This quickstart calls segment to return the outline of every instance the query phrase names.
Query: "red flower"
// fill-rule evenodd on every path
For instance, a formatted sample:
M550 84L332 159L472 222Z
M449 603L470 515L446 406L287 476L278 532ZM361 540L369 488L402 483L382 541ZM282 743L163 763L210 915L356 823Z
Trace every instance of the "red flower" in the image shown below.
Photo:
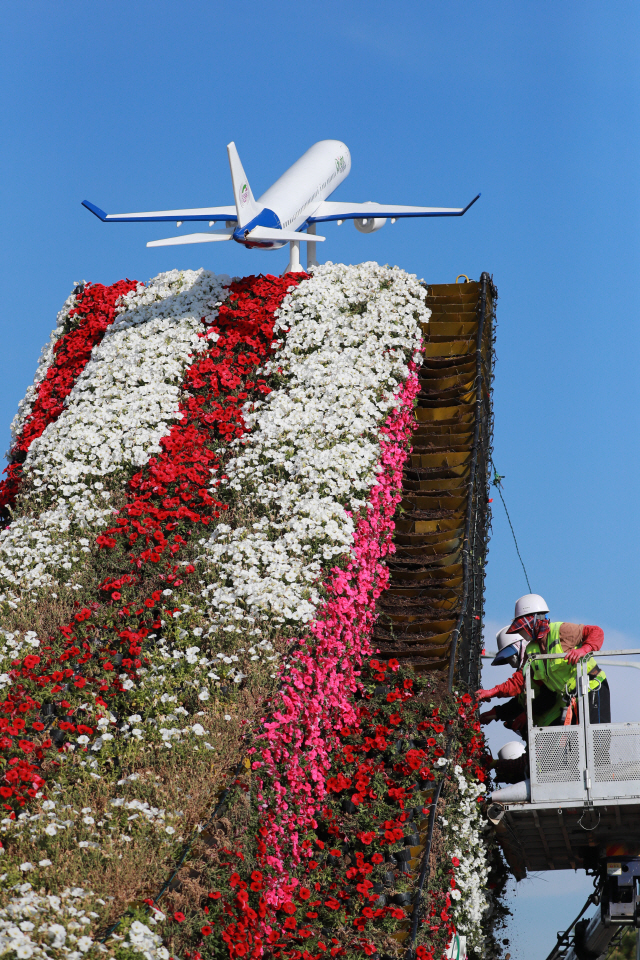
M185 916L183 912L177 911L178 912L174 912L173 917L178 923L182 923L185 919Z
M308 900L311 895L311 891L307 888L301 886L298 891L298 896L303 900Z
M94 346L100 342L107 328L116 317L115 304L119 297L137 287L136 282L124 280L107 287L97 284L88 284L76 296L76 307L70 312L69 319L72 329L57 340L53 348L54 358L45 378L38 385L34 404L12 448L16 453L26 454L34 440L41 436L47 426L55 421L64 408L64 402L89 359ZM16 457L5 471L8 478L0 483L0 519L11 519L10 513L22 483L22 462Z
M201 931L200 931L203 936L209 936L212 932L212 927L207 925L206 925L202 927L201 926Z
M211 899L216 900L220 898L221 897L221 893L216 891L217 892L212 892L208 893L208 897Z

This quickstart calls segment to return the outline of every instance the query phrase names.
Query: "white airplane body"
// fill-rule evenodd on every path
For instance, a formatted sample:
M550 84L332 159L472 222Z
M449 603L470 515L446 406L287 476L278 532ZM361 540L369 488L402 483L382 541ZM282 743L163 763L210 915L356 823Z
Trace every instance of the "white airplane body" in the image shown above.
M148 247L233 240L249 248L277 249L291 243L291 261L288 269L299 270L299 242L307 242L310 248L308 262L315 263L315 243L326 239L314 233L318 222L354 220L356 228L363 233L371 233L381 228L389 218L453 216L462 216L478 198L479 194L464 208L443 208L377 204L371 201L364 203L333 202L326 200L350 173L351 157L347 146L338 140L324 140L315 144L297 161L256 201L253 196L234 143L227 146L231 172L235 205L126 214L107 214L87 200L82 204L104 222L141 222L176 221L178 226L187 221L207 221L210 227L217 221L225 221L225 229L184 235L148 242ZM299 232L306 225L308 233Z

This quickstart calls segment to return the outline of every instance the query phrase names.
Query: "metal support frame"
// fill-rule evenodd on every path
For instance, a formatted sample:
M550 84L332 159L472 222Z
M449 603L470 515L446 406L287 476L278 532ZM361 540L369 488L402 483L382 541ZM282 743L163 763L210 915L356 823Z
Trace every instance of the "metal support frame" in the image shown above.
M310 241L306 243L307 249L307 272L309 272L312 267L318 266L316 257L317 255L317 243ZM316 235L317 231L317 227L316 223L309 223L307 226L307 235Z
M301 266L300 257L300 241L290 241L289 245L290 247L290 255L289 262L285 270L283 275L287 273L304 272L304 268Z
M587 658L583 658L576 666L576 694L579 722L575 725L538 727L533 722L533 688L530 669L525 669L525 679L531 783L531 804L545 807L554 804L569 804L578 802L592 808L595 802L613 801L622 803L640 800L640 723L617 723L591 724L589 712L589 678L587 668ZM599 657L640 654L640 650L614 650L597 653ZM556 654L533 654L531 660L559 659Z
M558 808L558 820L568 856L568 859L572 869L576 870L576 865L575 856L571 846L571 844L564 818L562 808Z
M475 357L475 421L462 556L463 578L463 593L458 621L453 631L449 659L448 688L451 692L455 678L471 689L478 689L480 679L484 602L484 579L490 520L488 516L489 488L489 467L492 443L492 423L490 394L493 375L493 345L495 338L495 306L497 291L489 274L483 271L480 278L481 289L478 307L479 317Z

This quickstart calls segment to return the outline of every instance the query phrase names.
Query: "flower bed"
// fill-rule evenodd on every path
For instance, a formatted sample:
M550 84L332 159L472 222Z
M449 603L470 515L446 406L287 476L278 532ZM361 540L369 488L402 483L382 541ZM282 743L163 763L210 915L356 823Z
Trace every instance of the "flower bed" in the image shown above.
M14 448L25 455L2 489L13 520L0 536L0 601L3 611L1 732L5 907L0 914L0 939L19 956L72 956L98 951L121 958L213 955L305 957L390 951L414 883L395 861L396 904L377 889L406 830L426 816L429 786L447 766L446 739L455 771L456 797L446 836L450 867L425 887L420 957L435 956L455 925L480 946L484 878L476 799L482 793L479 738L470 735L468 703L431 704L429 683L370 659L375 602L386 585L393 521L411 434L425 290L396 267L325 265L311 277L223 279L203 271L163 274L148 284L76 291L17 422ZM416 724L425 735L395 763L387 757L391 742L405 744ZM161 915L156 896L185 850L189 858L166 894ZM223 788L230 789L223 812L209 824Z
M34 441L41 437L46 428L58 418L77 379L86 366L94 346L101 342L107 328L116 318L116 301L135 287L135 283L125 280L108 287L97 284L81 284L76 287L58 314L56 325L47 345L43 348L33 384L29 388L11 425L13 440L8 456L11 462L6 471L8 478L0 483L0 524L7 521L11 515L21 483L24 462Z

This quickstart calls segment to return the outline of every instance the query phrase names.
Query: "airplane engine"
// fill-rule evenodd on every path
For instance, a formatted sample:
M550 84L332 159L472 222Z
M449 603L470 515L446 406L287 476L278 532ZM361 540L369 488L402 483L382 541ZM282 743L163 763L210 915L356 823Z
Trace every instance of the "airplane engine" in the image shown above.
M368 218L362 218L354 219L354 225L359 232L368 234L375 232L381 228L386 222L386 218L366 217ZM376 202L370 201L366 205L370 207L372 214L375 213L375 208L379 206Z
M372 233L380 229L386 222L386 218L362 218L360 219L355 219L354 223L357 230L362 233Z

